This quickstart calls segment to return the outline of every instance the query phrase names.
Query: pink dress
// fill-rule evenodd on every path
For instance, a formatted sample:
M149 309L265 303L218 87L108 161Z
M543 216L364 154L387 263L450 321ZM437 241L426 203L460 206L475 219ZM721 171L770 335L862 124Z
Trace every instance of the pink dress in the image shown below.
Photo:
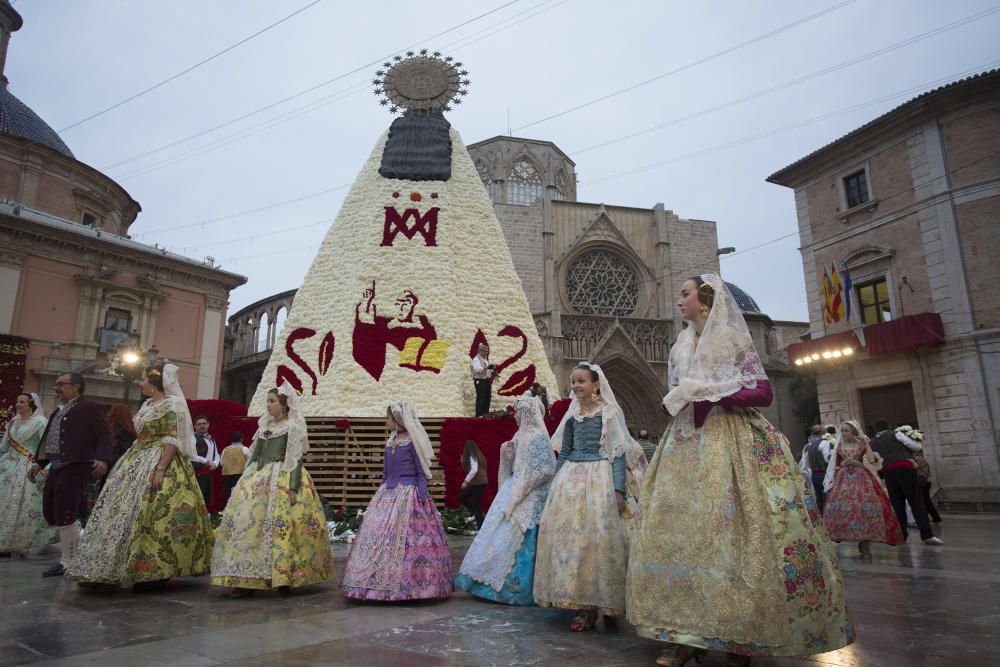
M345 597L362 600L393 601L442 598L448 597L453 589L452 565L446 534L439 514L427 491L427 480L412 443L408 440L393 447L387 446L384 453L383 482L368 506L344 567L340 588Z
M827 495L823 518L830 538L835 541L867 541L897 545L903 542L902 532L889 500L887 493L878 478L863 465L863 458L872 451L865 440L843 440L837 451L837 470L832 488Z

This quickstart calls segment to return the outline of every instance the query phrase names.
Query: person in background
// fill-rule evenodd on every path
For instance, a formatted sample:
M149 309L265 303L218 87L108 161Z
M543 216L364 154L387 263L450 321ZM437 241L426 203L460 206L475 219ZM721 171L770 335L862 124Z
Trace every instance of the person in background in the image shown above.
M489 363L488 355L489 349L486 344L479 344L476 357L471 360L471 370L476 396L475 417L485 416L489 411L492 391L492 381L495 370L495 366Z
M924 543L931 546L939 546L943 544L942 540L935 536L931 528L919 486L913 452L921 451L921 445L911 439L892 432L886 419L877 419L875 423L876 435L871 441L871 449L882 457L883 463L880 474L885 481L889 496L902 530L904 542L908 537L906 506L909 503Z
M133 444L137 437L132 414L128 406L121 404L111 406L107 414L108 423L111 429L113 445L111 468Z
M202 492L206 506L211 506L213 491L213 473L221 464L221 458L216 444L213 437L209 433L210 422L206 416L200 414L194 421L196 456L192 460L198 484Z
M488 480L485 457L474 440L468 440L465 445L461 462L463 470L467 473L462 483L459 501L474 515L478 529L482 527L484 514L481 508L483 496L487 488Z
M799 464L800 468L810 481L816 495L817 505L822 514L825 502L824 480L832 451L828 441L823 437L824 426L817 424L812 427L808 441L803 449Z
M243 432L235 431L231 437L231 443L223 451L221 457L222 474L225 492L225 501L228 505L233 489L243 473L251 456L251 449L243 445Z
M652 443L649 439L649 432L644 429L640 429L637 433L636 441L642 450L648 463L652 458L655 453L657 447L657 443Z
M547 389L538 382L534 382L530 391L530 395L539 399L543 408L543 415L548 416L549 402L547 394Z

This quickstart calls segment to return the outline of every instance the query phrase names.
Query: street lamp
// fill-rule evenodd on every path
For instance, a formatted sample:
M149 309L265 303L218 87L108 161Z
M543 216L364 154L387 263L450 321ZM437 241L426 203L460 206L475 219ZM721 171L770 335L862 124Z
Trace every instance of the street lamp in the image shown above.
M115 348L115 355L111 362L111 373L124 379L123 402L128 405L131 385L143 368L155 364L159 351L155 344L143 352L130 343L122 341Z

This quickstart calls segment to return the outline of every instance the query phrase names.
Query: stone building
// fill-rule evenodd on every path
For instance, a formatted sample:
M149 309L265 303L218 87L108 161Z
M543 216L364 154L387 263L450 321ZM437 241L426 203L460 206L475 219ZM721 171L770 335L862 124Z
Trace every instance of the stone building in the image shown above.
M658 404L666 392L669 347L682 326L675 307L680 285L690 275L720 270L715 222L681 218L660 204L645 209L577 201L575 165L551 142L499 136L467 147L489 194L553 371L566 385L573 366L586 359L600 364L610 379L630 425L659 433L667 424ZM280 323L295 294L292 290L252 304L230 317L223 377L225 397L242 402L248 401L261 377ZM807 323L773 322L742 289L728 283L741 306L775 388L776 400L766 414L798 444L804 429L795 416L790 388L793 376L783 349L807 328ZM566 395L567 387L549 387L550 398Z
M794 189L809 304L811 341L792 347L789 355L802 361L808 356L817 379L820 408L825 422L857 417L870 430L876 418L919 426L927 436L925 449L946 506L1000 508L1000 456L998 452L1000 389L1000 265L996 260L1000 243L1000 70L993 70L922 94L770 176L769 181ZM824 271L831 276L834 269L850 274L855 321L825 317ZM823 359L822 353L843 348L858 349L858 354Z
M55 131L8 89L7 77L0 77L0 333L29 339L24 390L38 391L49 409L55 404L54 379L59 372L69 369L85 372L88 395L107 402L121 401L122 379L103 373L118 341L127 341L143 349L156 345L160 356L179 365L184 389L190 399L218 397L226 309L230 291L247 281L244 277L215 268L211 262L195 260L130 240L127 234L141 207L117 182L77 159ZM11 33L22 27L22 17L5 1L0 1L0 75Z
M667 363L670 346L683 325L675 305L681 284L692 275L720 271L716 222L682 218L659 203L648 209L577 201L575 164L552 142L501 136L469 145L468 149L492 200L554 373L567 383L572 368L581 361L594 361L604 368L632 428L645 427L658 434L667 424L658 404L667 391ZM727 283L743 310L760 355L775 386L776 399L767 414L796 441L804 428L794 416L789 386L793 377L783 352L786 340L799 336L806 327L805 323L775 322L761 312L755 301L734 283ZM556 388L565 396L567 386Z

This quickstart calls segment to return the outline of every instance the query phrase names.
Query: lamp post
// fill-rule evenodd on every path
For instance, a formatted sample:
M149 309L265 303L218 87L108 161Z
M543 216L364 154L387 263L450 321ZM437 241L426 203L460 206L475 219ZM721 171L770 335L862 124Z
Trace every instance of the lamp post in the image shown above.
M123 342L117 345L115 349L115 356L111 363L114 374L123 378L124 385L123 394L123 402L128 405L131 385L144 367L155 364L159 351L154 344L144 351L129 343Z

